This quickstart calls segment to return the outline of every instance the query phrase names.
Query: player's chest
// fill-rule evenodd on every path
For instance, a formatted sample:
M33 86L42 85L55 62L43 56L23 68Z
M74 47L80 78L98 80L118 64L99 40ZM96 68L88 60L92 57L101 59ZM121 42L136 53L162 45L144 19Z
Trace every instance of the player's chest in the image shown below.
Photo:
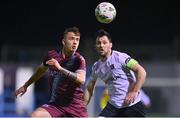
M123 74L124 72L122 70L122 65L120 63L106 62L107 63L103 63L98 66L100 67L98 67L96 72L95 72L98 78L102 79L103 81L107 81L109 79L116 78L116 76L119 76Z
M105 78L110 77L112 73L112 71L111 64L107 62L102 62L100 63L99 64L99 65L95 73L96 73L98 77L102 79Z
M61 66L69 70L70 70L74 69L77 65L76 61L72 59L68 59L70 60L65 60L61 62L60 63Z

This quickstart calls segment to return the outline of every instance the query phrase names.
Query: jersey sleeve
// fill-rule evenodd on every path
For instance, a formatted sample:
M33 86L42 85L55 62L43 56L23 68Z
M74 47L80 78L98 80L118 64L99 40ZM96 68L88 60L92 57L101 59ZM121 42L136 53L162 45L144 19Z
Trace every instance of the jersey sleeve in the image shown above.
M82 70L86 71L86 62L83 56L79 56L79 66L78 70Z
M124 53L120 56L120 63L124 66L129 68L132 69L134 65L138 63L135 59L132 58L128 55Z

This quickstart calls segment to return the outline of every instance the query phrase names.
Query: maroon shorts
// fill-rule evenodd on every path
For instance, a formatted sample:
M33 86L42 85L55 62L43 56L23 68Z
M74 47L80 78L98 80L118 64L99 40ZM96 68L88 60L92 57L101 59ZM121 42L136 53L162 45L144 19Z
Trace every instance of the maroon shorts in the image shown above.
M88 117L87 110L85 106L86 105L72 105L66 106L64 107L52 104L45 104L40 107L43 108L47 110L50 114L52 117Z

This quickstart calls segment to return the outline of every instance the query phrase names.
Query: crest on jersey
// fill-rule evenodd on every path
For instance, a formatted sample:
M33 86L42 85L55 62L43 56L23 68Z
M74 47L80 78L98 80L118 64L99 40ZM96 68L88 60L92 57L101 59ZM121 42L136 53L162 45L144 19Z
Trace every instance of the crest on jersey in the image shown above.
M114 69L114 64L111 64L110 67L112 69Z

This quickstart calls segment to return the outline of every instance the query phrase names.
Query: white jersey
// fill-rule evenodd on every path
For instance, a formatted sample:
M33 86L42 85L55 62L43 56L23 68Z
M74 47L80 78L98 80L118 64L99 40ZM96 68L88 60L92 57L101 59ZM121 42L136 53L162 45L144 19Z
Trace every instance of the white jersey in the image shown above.
M112 55L105 60L106 61L99 60L95 62L92 68L91 77L91 79L95 80L100 79L104 81L108 89L109 95L109 103L116 107L117 108L121 108L126 106L123 106L124 100L129 90L131 84L134 84L136 81L135 75L134 75L133 71L129 70L127 66L128 61L132 58L128 55L127 54L112 50ZM140 97L138 94L138 96L135 100L135 102L131 103L129 106L133 105L140 101Z

